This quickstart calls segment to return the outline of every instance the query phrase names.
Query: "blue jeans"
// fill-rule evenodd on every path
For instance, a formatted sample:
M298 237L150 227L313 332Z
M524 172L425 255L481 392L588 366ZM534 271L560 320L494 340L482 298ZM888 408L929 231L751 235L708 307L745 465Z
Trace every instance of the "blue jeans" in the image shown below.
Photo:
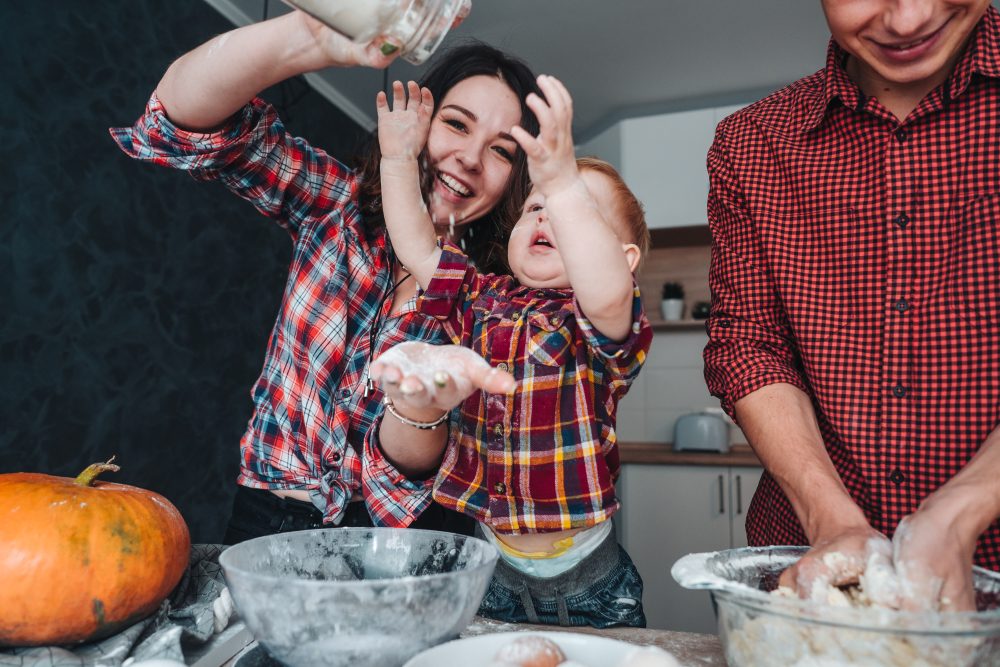
M524 574L501 558L498 562L488 590L478 613L485 617L505 622L605 628L614 626L645 627L646 621L642 605L642 579L627 553L616 541L613 531L596 549L573 568L554 577L540 578Z

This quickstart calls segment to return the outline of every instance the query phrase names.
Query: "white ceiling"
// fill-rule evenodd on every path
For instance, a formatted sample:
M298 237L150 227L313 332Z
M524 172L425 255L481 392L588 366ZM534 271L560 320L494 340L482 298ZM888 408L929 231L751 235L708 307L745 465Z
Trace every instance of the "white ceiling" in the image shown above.
M446 42L474 37L519 55L538 73L548 73L561 78L574 96L576 141L585 141L623 117L751 101L823 66L829 33L818 0L474 0L470 17L447 38ZM382 87L382 73L368 69L328 70L308 79L364 127L374 127L374 95ZM235 22L242 24L289 11L279 0L206 0ZM403 79L416 78L420 70L402 61L390 66L389 77Z

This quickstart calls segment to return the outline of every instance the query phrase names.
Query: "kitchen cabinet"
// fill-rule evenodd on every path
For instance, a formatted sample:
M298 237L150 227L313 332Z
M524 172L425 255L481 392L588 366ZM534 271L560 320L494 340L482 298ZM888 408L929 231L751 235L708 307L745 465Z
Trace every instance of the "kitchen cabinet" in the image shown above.
M647 221L651 228L671 227L707 224L706 205L708 186L706 155L714 135L714 109L709 108L624 120L621 125L621 147L622 175L646 209Z
M707 196L709 186L706 159L718 122L744 105L730 105L625 119L578 148L578 155L593 154L606 159L617 167L646 210L647 223L651 229L707 224Z
M617 484L622 507L617 517L621 542L637 567L644 581L644 603L648 627L678 631L716 633L716 622L709 592L684 589L675 583L670 575L670 568L677 559L689 553L720 550L746 546L745 513L763 470L757 466L693 465L659 465L625 464Z

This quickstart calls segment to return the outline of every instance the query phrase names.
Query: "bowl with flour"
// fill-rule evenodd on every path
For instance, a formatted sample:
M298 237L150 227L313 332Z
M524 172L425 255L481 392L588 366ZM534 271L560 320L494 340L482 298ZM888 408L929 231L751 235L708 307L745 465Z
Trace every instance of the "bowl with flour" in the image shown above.
M277 660L290 667L400 667L416 654L432 646L455 638L472 620L484 596L499 554L494 546L482 540L449 533L412 529L372 528L333 528L284 533L252 539L224 550L219 558L237 610L256 640Z
M717 603L720 638L730 667L832 667L843 664L864 667L1000 667L1000 574L976 567L973 572L977 612L908 612L862 604L865 595L835 590L828 601L803 600L777 591L778 576L808 550L804 547L780 546L736 549L687 555L676 562L670 573L682 587L709 590Z

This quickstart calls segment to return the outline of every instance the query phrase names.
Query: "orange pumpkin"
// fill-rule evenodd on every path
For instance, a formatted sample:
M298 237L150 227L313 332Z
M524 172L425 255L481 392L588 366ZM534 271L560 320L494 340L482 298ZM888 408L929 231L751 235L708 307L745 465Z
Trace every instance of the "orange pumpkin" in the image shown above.
M186 524L175 506L157 493L126 485L94 480L99 474L120 469L110 462L91 465L75 479L30 473L0 474L0 646L33 646L77 643L107 637L154 612L179 581L189 561L190 539Z

